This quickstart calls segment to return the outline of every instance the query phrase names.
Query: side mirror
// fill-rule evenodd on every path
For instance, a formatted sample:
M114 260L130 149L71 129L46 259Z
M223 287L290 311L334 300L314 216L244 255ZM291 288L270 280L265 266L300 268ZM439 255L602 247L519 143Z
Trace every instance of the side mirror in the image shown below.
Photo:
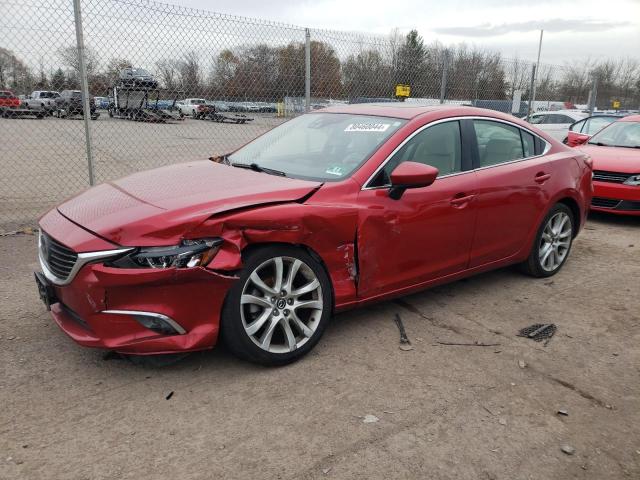
M390 176L392 186L389 191L389 197L395 200L400 199L406 189L415 188L421 188L431 185L435 180L439 172L437 168L417 162L406 161L399 164L392 172Z
M567 137L567 146L573 147L585 144L591 137L591 135L570 131L569 130Z

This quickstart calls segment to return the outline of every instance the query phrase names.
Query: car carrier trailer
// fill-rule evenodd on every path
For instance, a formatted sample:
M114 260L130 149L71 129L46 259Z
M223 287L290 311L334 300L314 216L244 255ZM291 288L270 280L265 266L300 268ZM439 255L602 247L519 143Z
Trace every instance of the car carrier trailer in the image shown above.
M127 119L137 121L143 121L160 123L182 119L182 117L175 109L178 92L176 92L174 100L170 108L160 108L158 103L160 92L161 91L118 86L113 87L113 103L109 105L108 113L110 117ZM156 94L155 101L149 97L152 92Z
M200 118L215 121L213 122L223 123L227 122L228 123L243 124L254 120L254 119L243 114L231 113L222 113L215 111L215 107L212 106L212 110L202 115Z

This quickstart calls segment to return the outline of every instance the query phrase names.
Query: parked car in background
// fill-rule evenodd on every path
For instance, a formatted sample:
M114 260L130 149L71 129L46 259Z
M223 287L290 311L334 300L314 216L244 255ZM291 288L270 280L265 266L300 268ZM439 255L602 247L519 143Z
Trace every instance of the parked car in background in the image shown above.
M257 113L261 111L261 107L258 103L254 102L241 102L242 106L243 107L245 112Z
M227 106L230 112L246 112L246 108L243 102L229 101L231 102L227 102Z
M14 95L12 91L8 90L0 90L0 108L18 108L21 106L21 102L18 97Z
M82 115L84 110L82 94L81 90L63 90L56 99L56 113L59 118L61 118L73 115ZM96 113L96 106L94 98L95 97L89 96L90 112L91 117L97 118Z
M566 143L567 134L571 125L575 122L589 116L589 114L578 110L557 110L559 111L538 112L530 115L529 122L541 130L547 133L557 140L562 141Z
M591 206L592 210L629 215L640 215L640 115L634 115L619 119L605 127L592 136L585 133L569 132L569 144L575 144L580 151L591 156L593 163L593 185L594 191Z
M155 89L158 87L158 83L152 74L146 70L141 68L125 68L120 73L119 83L121 87L148 89Z
M569 127L569 131L586 134L591 136L609 124L623 117L625 115L613 114L594 114L594 115L575 122ZM570 142L569 136L562 142L571 146L574 146Z
M216 111L219 112L229 112L230 110L228 104L224 102L220 101L214 101L210 102L207 102L214 106Z
M44 110L46 113L51 114L56 110L56 100L60 95L60 93L56 91L33 91L23 102L24 107L32 109Z
M198 106L205 106L207 103L206 99L202 98L188 98L183 100L176 102L176 106L181 113L186 116L191 116L196 119L198 115Z
M39 291L58 325L79 344L131 354L186 352L212 348L221 337L232 352L247 360L269 365L286 364L309 352L319 340L333 312L391 298L515 263L536 278L556 274L567 260L574 239L584 223L591 198L591 164L587 155L570 149L513 116L477 108L443 106L433 107L386 104L332 107L297 117L267 132L224 158L222 163L207 161L176 164L96 186L54 208L40 219L39 258L42 271L36 274Z
M109 104L110 102L109 97L98 96L94 97L93 96L96 107L96 108L106 110L109 108Z
M269 102L256 102L256 106L257 105L259 109L258 111L262 113L275 113L277 109L277 107L275 103Z

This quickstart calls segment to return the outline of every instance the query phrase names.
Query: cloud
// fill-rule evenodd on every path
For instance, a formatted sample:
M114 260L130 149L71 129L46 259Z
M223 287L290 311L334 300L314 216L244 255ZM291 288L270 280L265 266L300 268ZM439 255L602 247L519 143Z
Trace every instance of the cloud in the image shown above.
M550 19L548 20L518 22L498 24L492 24L486 23L474 26L464 27L453 27L437 28L432 31L440 34L467 37L490 37L503 35L514 32L528 32L543 29L547 32L599 32L632 25L632 22L618 22L591 20Z

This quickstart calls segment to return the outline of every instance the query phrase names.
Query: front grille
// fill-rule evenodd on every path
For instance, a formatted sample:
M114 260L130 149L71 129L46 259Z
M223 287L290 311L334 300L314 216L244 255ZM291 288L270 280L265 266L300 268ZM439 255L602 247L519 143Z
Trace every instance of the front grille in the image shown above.
M593 180L605 182L616 183L622 183L626 181L630 176L630 174L604 171L594 170L593 175Z
M66 280L71 272L78 258L77 254L72 250L55 240L45 232L41 230L40 243L40 255L49 270L57 277L62 280Z

